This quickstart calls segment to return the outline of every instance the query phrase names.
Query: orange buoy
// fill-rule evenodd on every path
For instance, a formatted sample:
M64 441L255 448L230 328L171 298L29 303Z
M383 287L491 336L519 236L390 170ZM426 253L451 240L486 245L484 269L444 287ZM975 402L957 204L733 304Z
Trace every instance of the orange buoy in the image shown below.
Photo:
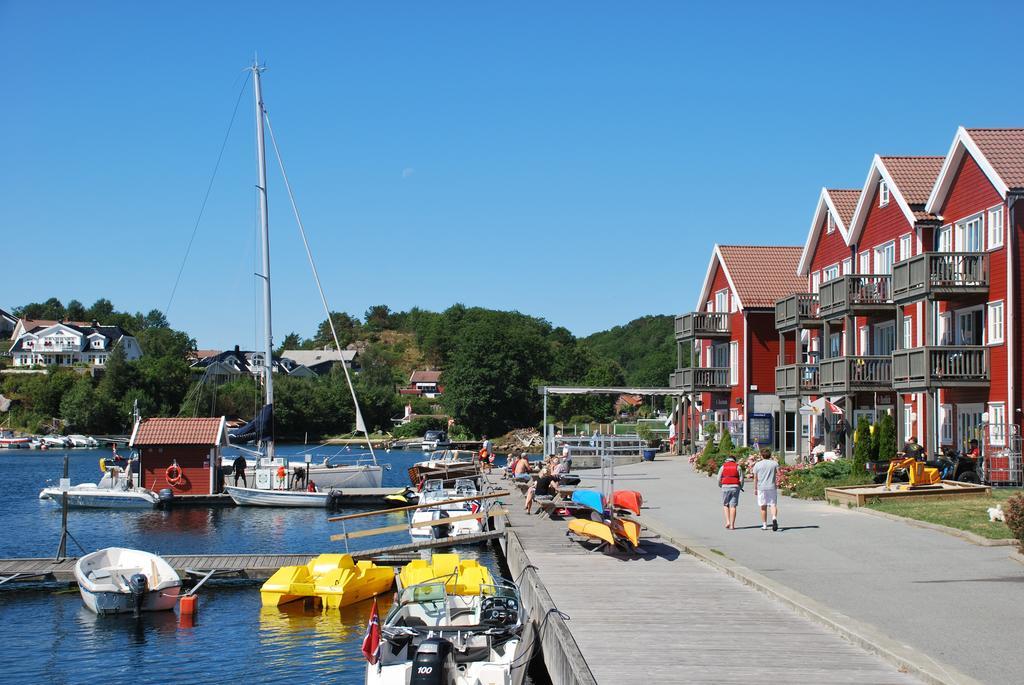
M195 614L198 607L198 596L193 594L194 595L185 595L180 598L179 605L179 613L184 616L186 615L190 616Z

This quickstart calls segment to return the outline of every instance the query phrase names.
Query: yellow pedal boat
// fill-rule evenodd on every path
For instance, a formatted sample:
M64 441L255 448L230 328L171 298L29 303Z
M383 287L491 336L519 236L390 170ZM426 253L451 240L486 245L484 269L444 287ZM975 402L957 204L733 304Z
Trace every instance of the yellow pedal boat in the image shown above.
M615 546L615 539L609 526L603 523L582 519L574 519L568 522L568 530L576 535L594 540L599 540Z
M399 582L403 588L434 580L444 579L447 592L459 595L472 595L479 594L481 585L493 585L494 581L490 571L476 560L470 559L462 559L456 554L433 554L430 561L419 559L408 563L399 574Z
M349 554L322 554L301 566L286 566L279 569L261 588L262 606L274 607L311 596L317 596L326 608L335 609L349 605L390 590L394 581L394 570L389 567L379 567L369 561L355 562Z

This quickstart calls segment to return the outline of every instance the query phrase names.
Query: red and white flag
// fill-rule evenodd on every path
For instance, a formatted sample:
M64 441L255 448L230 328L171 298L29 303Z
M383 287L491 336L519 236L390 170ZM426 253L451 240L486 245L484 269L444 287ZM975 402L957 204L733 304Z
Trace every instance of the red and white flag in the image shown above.
M378 608L376 598L374 598L372 609L368 622L361 650L367 660L371 664L376 664L378 660L378 656L381 634L378 612Z

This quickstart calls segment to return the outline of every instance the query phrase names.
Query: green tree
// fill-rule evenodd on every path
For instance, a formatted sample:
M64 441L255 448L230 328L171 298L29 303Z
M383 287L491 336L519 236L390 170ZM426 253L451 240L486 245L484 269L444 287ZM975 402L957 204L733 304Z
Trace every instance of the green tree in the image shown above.
M115 310L111 301L105 298L100 298L87 310L86 314L88 319L97 321L103 324L109 324L113 315Z
M387 430L391 428L391 418L401 412L401 406L396 391L398 380L393 365L380 345L370 344L360 356L361 372L356 376L355 385L364 421L368 430ZM340 368L337 373L343 378Z
M360 321L344 312L332 312L329 318L333 321L338 337L339 344L344 348L356 339L361 329ZM329 321L326 319L319 324L316 334L313 339L314 346L318 348L328 347L332 349L335 347Z
M301 338L297 333L293 332L286 335L278 348L274 353L281 356L285 350L290 350L301 349Z
M159 309L153 309L143 317L142 326L138 327L141 330L157 328L164 329L169 327L168 321L165 315Z
M877 433L879 434L877 459L880 461L888 461L894 459L897 451L896 430L895 422L891 414L885 413L882 418Z
M879 421L871 425L871 444L870 461L878 461L878 457L880 449L880 440L881 434Z
M66 318L66 310L61 301L57 298L50 298L42 303L32 303L14 308L13 313L20 318L33 319L56 320Z
M871 461L872 443L870 425L866 417L861 416L858 422L855 435L854 458L854 471L862 474L868 461Z
M728 428L723 427L721 438L718 445L718 452L724 456L734 455L736 448L731 435L731 434Z
M78 299L72 299L68 304L65 312L67 319L74 321L83 321L86 316L86 311L84 306Z

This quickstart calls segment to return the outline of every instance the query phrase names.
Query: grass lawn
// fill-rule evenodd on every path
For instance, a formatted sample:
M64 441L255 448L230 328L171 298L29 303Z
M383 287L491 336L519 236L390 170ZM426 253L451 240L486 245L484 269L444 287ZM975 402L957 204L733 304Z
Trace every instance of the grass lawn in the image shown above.
M1021 488L992 488L992 496L966 499L899 501L886 501L870 503L866 506L872 509L890 514L938 524L967 531L989 539L1003 539L1013 537L1004 522L990 522L987 509L1005 501L1012 496L1024 492Z

